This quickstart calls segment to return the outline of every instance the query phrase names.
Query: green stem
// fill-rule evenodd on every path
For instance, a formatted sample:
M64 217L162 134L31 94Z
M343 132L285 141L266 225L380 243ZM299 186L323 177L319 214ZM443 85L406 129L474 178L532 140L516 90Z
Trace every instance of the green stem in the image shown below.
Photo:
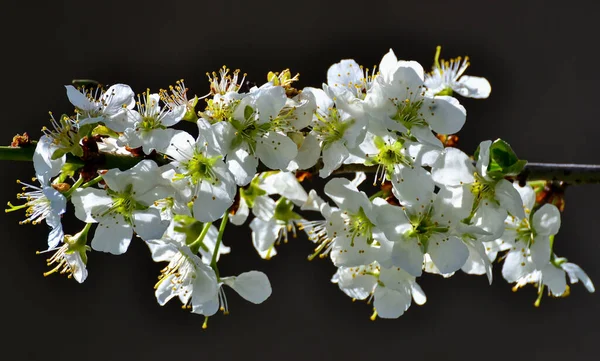
M210 250L204 245L203 241L211 226L212 222L208 222L206 223L205 223L201 232L197 238L197 239L192 242L189 246L190 250L195 254L199 251L199 247L206 251Z
M34 146L22 147L0 146L0 160L25 161L32 161L35 148Z
M215 272L218 281L220 281L219 271L217 265L217 258L225 229L228 221L229 215L229 211L226 211L222 219L220 224L219 231L213 253L211 261L211 266Z
M511 180L523 182L528 181L562 181L569 184L596 184L600 183L600 165L576 164L537 163L529 162L520 174L511 178ZM117 168L121 170L126 170L134 166L142 160L147 158L138 157L105 153L100 152L101 158L96 165L98 169L110 169ZM22 147L0 146L0 160L19 161L32 161L35 147L31 146ZM377 166L367 166L360 164L346 164L334 171L333 174L348 174L358 172L375 173ZM81 165L84 163L80 158L67 154L67 163ZM151 158L160 165L168 163L167 159L159 155ZM314 174L319 171L318 166L308 170Z
M87 182L80 187L85 188L86 188L94 185L100 182L100 181L104 178L100 175Z
M69 198L76 189L80 187L83 182L83 177L80 176L77 181L73 184L69 190L63 194L65 196L63 197Z

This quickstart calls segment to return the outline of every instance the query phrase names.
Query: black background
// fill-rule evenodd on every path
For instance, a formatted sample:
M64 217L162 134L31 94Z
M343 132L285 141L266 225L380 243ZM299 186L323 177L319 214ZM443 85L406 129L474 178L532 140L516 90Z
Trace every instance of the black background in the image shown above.
M8 144L14 134L26 131L36 139L51 110L56 114L72 111L63 87L74 78L93 78L107 84L124 82L138 92L163 88L183 77L191 91L202 96L208 89L205 73L226 64L249 74L249 79L264 82L266 72L288 68L301 74L299 86L320 86L329 65L350 57L371 68L392 47L399 58L417 60L428 70L437 44L443 45L442 58L469 55L473 63L468 74L488 77L493 89L489 100L460 99L468 114L459 147L471 153L480 141L501 137L509 142L520 157L531 161L600 163L597 135L600 130L597 7L588 2L496 1L358 3L317 1L283 2L267 5L251 2L142 2L106 1L9 2L0 13L0 29L2 34L1 143ZM252 305L228 289L230 315L211 317L208 330L202 330L203 317L181 310L177 301L160 308L154 297L153 286L162 264L154 264L144 243L134 241L125 256L90 253L88 279L83 285L54 274L44 279L45 257L34 252L45 249L46 226L18 226L23 213L3 215L0 313L1 317L0 356L3 360L47 360L70 359L108 360L229 359L254 360L360 359L463 360L597 360L600 313L598 294L590 294L579 284L572 286L572 295L564 299L544 298L540 308L532 307L537 293L532 286L513 293L496 268L494 284L488 286L486 278L459 274L449 279L427 274L419 281L429 300L423 307L413 305L400 319L370 321L371 307L359 302L354 303L328 280L335 270L328 260L306 261L312 245L303 237L279 248L279 255L269 262L260 259L253 249L246 228L231 228L224 240L234 251L220 261L221 274L231 275L255 268L269 274L274 295L261 305ZM600 286L600 249L598 231L600 185L570 187L555 252L580 265ZM19 188L14 179L27 179L34 174L30 163L3 162L1 199L12 202ZM69 214L63 222L68 233L78 232L80 225Z

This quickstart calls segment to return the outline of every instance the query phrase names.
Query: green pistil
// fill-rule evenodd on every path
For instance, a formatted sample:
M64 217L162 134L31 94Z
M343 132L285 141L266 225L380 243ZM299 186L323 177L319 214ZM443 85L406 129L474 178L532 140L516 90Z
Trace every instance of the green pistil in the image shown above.
M349 228L350 234L352 238L352 244L354 243L354 239L358 236L365 236L367 239L367 243L370 244L373 242L372 230L375 226L370 220L367 216L362 207L360 207L357 213L349 216Z
M209 99L211 100L207 100L207 105L204 112L200 114L206 118L206 119L210 119L213 124L219 121L225 121L232 118L234 110L239 102L239 100L232 101L228 102L223 101L215 103L213 99Z
M406 237L411 238L416 237L423 246L426 246L428 240L432 234L437 233L445 233L449 231L449 227L442 226L437 223L431 219L432 208L430 207L427 213L422 218L411 220L411 222L413 229L408 231L405 235Z
M233 140L231 147L235 148L243 143L247 143L252 153L254 152L256 145L256 139L271 130L272 125L270 121L259 125L254 118L254 111L250 106L246 106L244 113L245 120L231 119L230 122L236 130L236 135Z
M439 59L441 52L441 46L437 45L439 46L436 46L436 52L434 56L434 68L436 68L441 69L441 68L440 64Z
M396 141L392 144L384 143L382 139L379 143L376 139L376 143L379 153L368 161L366 165L373 165L377 164L386 167L387 174L391 175L394 171L395 165L401 165L410 166L413 164L409 158L402 154L403 142L399 141Z
M132 185L130 183L123 192L116 192L109 189L107 191L108 195L112 197L113 202L110 208L104 212L99 216L103 217L111 213L115 214L114 213L122 215L130 223L133 211L138 210L143 210L148 208L134 199L135 193L132 189Z
M421 112L421 108L423 104L423 100L419 100L415 101L408 99L396 102L397 112L392 118L403 125L410 130L414 126L418 126L427 125L427 122L423 118L423 113Z
M159 118L152 116L144 116L141 123L140 122L139 128L143 131L148 131L156 129L166 129L166 127L162 125L162 124Z
M329 117L326 118L316 113L315 114L318 120L317 124L312 129L322 138L323 144L323 149L327 149L332 144L342 139L345 133L352 124L356 121L352 119L345 121L341 121L337 108L332 108L329 113Z
M206 157L201 152L196 152L191 159L183 164L183 166L187 171L185 174L176 174L175 179L181 179L188 176L191 180L192 184L196 185L205 180L206 180L214 184L218 183L219 180L213 168L215 164L222 156Z

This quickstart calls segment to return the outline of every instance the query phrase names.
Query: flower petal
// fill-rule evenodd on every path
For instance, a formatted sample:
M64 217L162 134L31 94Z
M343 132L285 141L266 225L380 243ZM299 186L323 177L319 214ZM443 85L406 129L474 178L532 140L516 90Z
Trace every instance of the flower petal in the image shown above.
M271 295L272 291L268 277L263 272L255 271L249 271L241 274L236 277L227 277L222 279L223 283L234 289L237 293L245 299L255 304L259 304L263 302Z

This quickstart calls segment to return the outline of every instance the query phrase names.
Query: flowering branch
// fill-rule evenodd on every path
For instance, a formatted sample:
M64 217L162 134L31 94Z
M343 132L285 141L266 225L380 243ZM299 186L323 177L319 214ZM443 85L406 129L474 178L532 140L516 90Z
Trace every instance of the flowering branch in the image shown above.
M600 165L582 164L572 164L550 163L528 162L519 174L510 178L519 182L534 181L561 181L571 185L588 184L593 184L600 183ZM101 161L97 163L98 169L109 169L116 168L122 170L126 170L131 168L144 159L149 159L145 157L112 154L112 153L99 152ZM35 148L28 146L22 147L0 146L0 160L17 161L32 161ZM353 174L357 172L375 173L378 167L374 166L367 166L363 164L344 164L331 173L334 174ZM74 156L67 156L67 163L83 165L84 161ZM317 174L322 167L322 163L308 170L313 174ZM166 164L169 162L166 158L154 157L154 160L161 164Z
M44 220L49 229L48 244L50 274L59 271L83 283L87 277L88 251L124 254L133 239L146 243L154 261L166 263L154 288L157 302L161 305L178 298L186 309L209 318L219 310L228 313L225 285L252 303L262 303L271 295L271 286L266 274L253 270L234 276L222 276L218 258L230 252L223 235L228 225L242 226L250 219L251 241L258 255L266 261L276 256L281 246L302 231L316 247L308 259L329 258L337 270L330 280L352 299L366 300L374 308L371 319L400 317L413 302L421 306L427 298L417 282L424 272L450 277L457 272L486 276L492 283L492 263L502 263L502 277L516 288L532 283L538 288L537 307L546 288L551 296L564 297L570 293L569 283L581 282L590 293L596 289L581 267L553 253L564 207L564 186L572 184L600 183L600 165L529 163L519 158L504 139L482 141L472 156L453 146L466 120L466 110L454 96L488 98L492 88L486 78L463 75L469 64L467 57L444 61L438 46L431 71L426 73L419 62L398 60L392 49L383 57L376 72L369 72L349 58L330 66L323 87L293 88L298 78L287 69L280 73L268 72L266 83L243 90L245 77L226 68L208 75L211 88L200 111L197 96L191 98L182 80L168 90L135 94L127 84L116 84L106 89L86 80L65 87L76 114L53 117L38 141L30 141L27 134L15 137L10 147L0 147L0 160L32 161L38 186L21 182L24 191L16 196L23 204L8 204L7 213L26 209L24 223L38 224ZM66 233L61 220L68 206L74 208L74 216L86 225L73 236ZM198 126L198 137L172 127L184 119ZM306 189L305 177L328 179L323 190ZM359 189L369 173L378 189L369 194ZM354 180L334 176L340 174L354 174ZM304 218L312 212L314 220ZM212 224L220 219L219 229Z

